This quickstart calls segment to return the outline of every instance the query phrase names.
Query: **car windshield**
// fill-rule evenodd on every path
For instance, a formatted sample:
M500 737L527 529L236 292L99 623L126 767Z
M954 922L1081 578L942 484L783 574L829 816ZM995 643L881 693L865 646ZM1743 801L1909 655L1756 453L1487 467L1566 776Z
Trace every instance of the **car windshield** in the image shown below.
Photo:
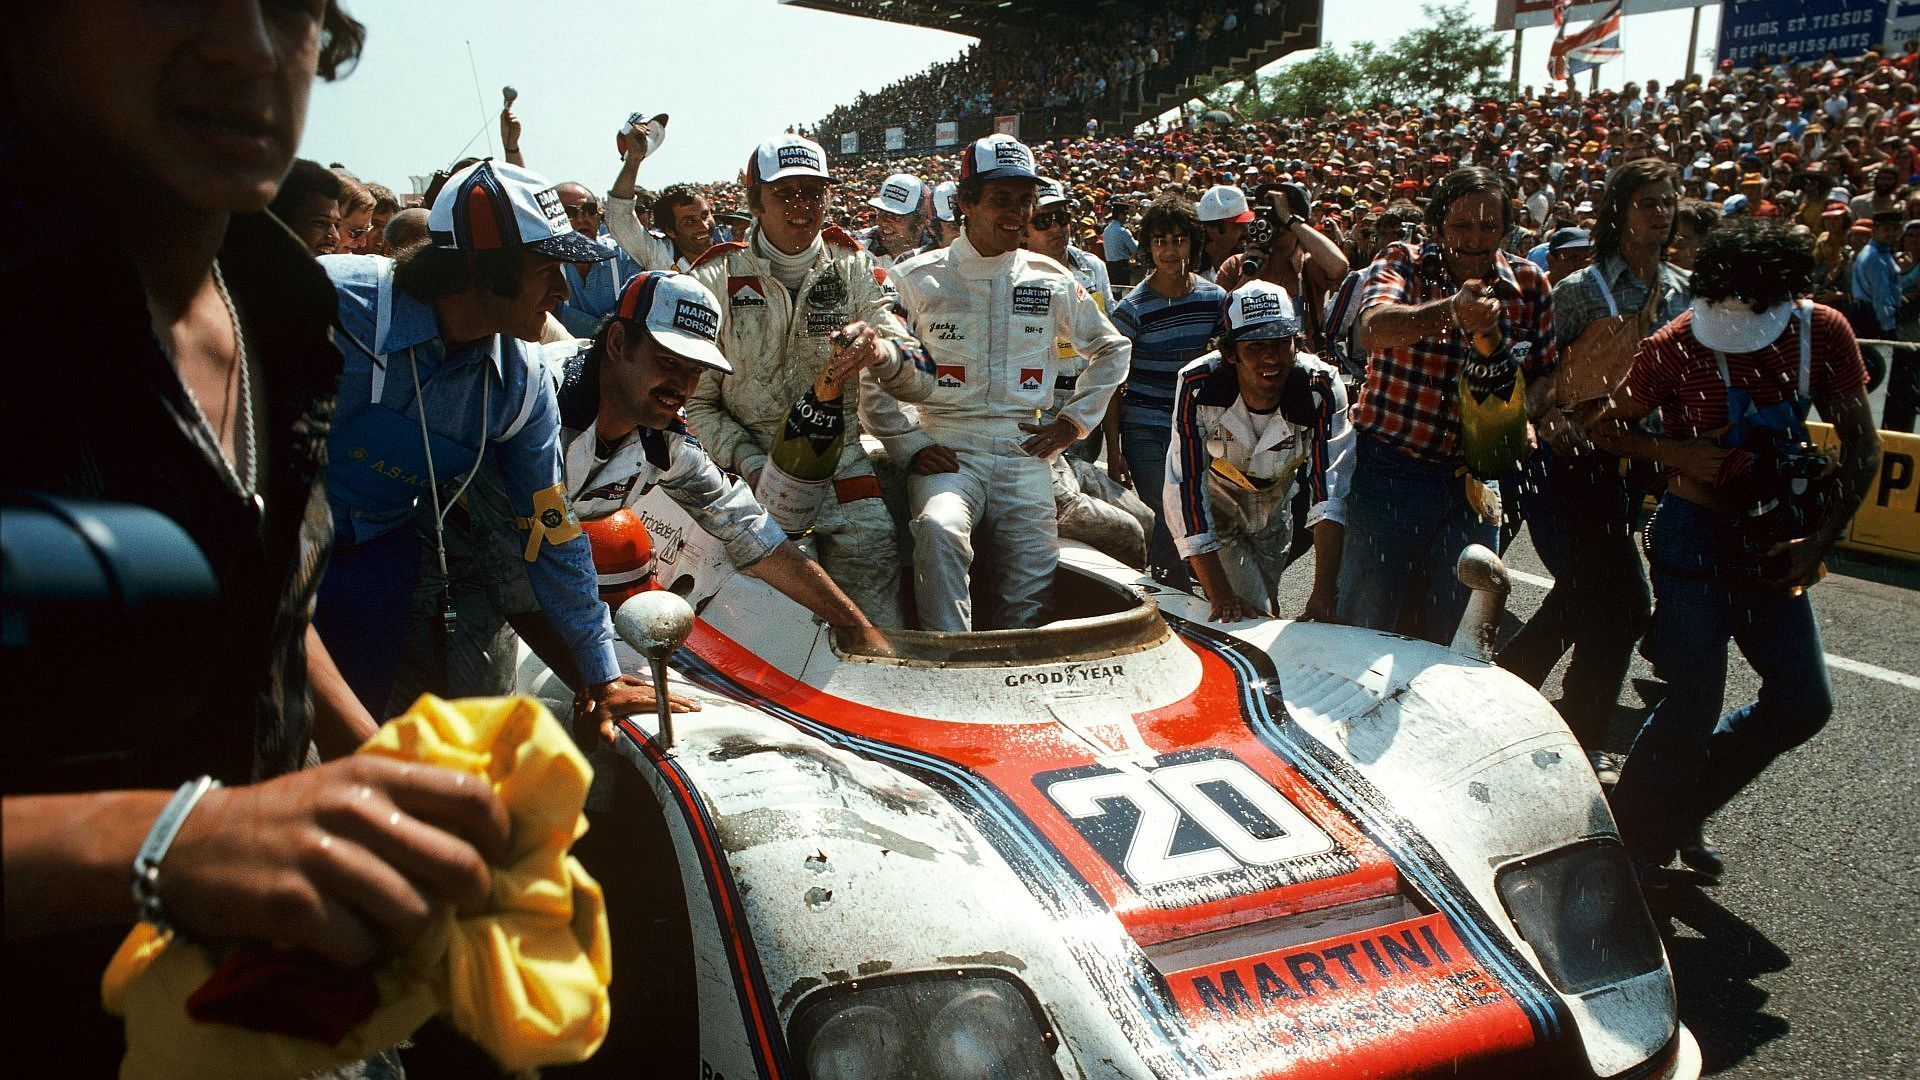
M889 629L878 633L894 654L888 657L873 650L871 639L864 643L836 629L833 646L843 655L883 661L958 666L1085 660L1138 651L1159 644L1171 633L1155 602L1140 592L1063 565L1056 572L1054 588L1055 621L1039 628L955 633Z

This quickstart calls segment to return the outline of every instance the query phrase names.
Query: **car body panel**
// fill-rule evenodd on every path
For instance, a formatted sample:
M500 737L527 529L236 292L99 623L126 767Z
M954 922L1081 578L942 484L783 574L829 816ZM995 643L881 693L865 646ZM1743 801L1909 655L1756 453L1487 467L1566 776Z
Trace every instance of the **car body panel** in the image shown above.
M928 664L842 654L814 619L756 579L731 572L716 544L663 499L644 506L663 580L688 596L702 619L673 660L677 691L701 702L663 748L652 716L624 719L619 744L666 810L692 925L703 1063L725 1077L803 1075L787 1039L795 1015L824 993L911 975L1002 972L1033 992L1062 1076L1214 1077L1409 1076L1518 1054L1582 1067L1597 1076L1688 1075L1666 966L1577 996L1557 992L1503 907L1496 881L1502 868L1572 844L1618 840L1585 758L1550 706L1513 676L1439 646L1347 627L1269 621L1223 629L1205 622L1205 602L1167 591L1091 550L1063 544L1063 571L1157 602L1169 631L1104 652L999 663ZM522 688L559 705L570 695L534 660L523 661Z

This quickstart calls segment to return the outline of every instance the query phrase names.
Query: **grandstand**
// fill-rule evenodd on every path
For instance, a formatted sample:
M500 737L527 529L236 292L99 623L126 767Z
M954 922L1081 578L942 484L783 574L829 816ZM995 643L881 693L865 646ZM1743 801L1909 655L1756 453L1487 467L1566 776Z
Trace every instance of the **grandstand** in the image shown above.
M818 122L810 132L837 156L931 149L980 137L1014 117L1014 132L1029 141L1081 135L1090 116L1108 133L1122 133L1193 98L1202 79L1243 77L1289 53L1319 46L1322 0L1188 0L1171 3L1118 0L780 0L793 6L950 31L980 39L965 56L861 96Z

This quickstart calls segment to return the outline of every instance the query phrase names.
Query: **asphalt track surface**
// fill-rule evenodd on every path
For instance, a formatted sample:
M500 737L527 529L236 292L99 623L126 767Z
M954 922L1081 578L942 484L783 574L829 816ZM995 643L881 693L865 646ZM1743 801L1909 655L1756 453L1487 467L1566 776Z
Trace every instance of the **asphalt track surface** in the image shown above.
M1819 736L1781 759L1709 824L1708 833L1726 856L1729 872L1718 887L1659 889L1648 900L1672 958L1682 1018L1701 1043L1707 1075L1734 1078L1920 1078L1920 850L1920 567L1842 557L1810 592L1827 654L1907 677L1905 684L1833 666L1836 712ZM1624 753L1663 685L1637 655L1610 730L1610 747ZM1517 575L1509 602L1509 632L1539 606L1549 579L1523 532L1506 556ZM1725 695L1729 709L1755 698L1759 681L1735 650ZM1283 614L1296 613L1304 604L1312 574L1298 563L1282 579ZM1542 690L1550 700L1559 697L1559 670Z
M1701 1042L1707 1075L1734 1078L1920 1078L1920 806L1920 567L1842 559L1811 595L1828 653L1892 675L1893 680L1834 669L1835 715L1816 739L1782 759L1708 826L1730 864L1726 880L1715 888L1665 888L1649 899L1673 962L1682 1018ZM609 1044L584 1068L548 1071L555 1077L618 1075L699 1076L684 908L669 875L643 874L626 928L645 927L640 934L616 935L616 971L645 971L639 980L615 980L615 1014L646 1019L616 1023ZM669 857L657 814L634 784L623 785L612 829L597 823L582 845L605 844L603 858L660 867ZM1637 656L1611 729L1611 745L1624 752L1662 686ZM1523 532L1507 555L1516 576L1507 631L1533 612L1546 593L1546 574ZM1311 580L1311 552L1282 581L1283 614L1299 612ZM1756 696L1758 679L1735 653L1725 696L1730 708ZM467 1068L419 1068L416 1076L476 1075ZM1558 695L1558 670L1543 689L1550 700Z

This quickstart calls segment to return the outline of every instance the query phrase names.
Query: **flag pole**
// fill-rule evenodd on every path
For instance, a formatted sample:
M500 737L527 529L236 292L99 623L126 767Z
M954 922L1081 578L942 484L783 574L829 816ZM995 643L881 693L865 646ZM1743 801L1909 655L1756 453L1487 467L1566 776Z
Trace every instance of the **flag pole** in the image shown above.
M1702 7L1696 4L1692 10L1692 18L1690 35L1687 50L1687 58L1686 75L1690 80L1696 73L1698 46Z

